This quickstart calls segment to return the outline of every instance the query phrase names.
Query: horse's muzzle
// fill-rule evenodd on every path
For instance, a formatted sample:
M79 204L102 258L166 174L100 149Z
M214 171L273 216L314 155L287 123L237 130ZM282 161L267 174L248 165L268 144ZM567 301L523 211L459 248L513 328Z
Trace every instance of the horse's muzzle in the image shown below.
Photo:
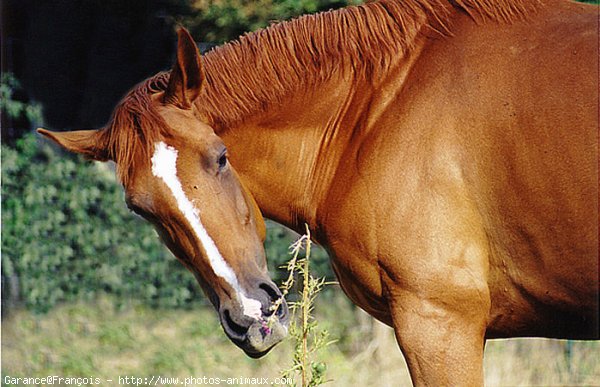
M243 305L236 302L222 304L219 310L221 324L227 336L251 358L260 358L270 351L273 347L284 339L287 334L289 321L287 304L277 287L270 280L269 283L262 283L253 295L253 299L261 303L260 312L253 316L249 316L244 313Z

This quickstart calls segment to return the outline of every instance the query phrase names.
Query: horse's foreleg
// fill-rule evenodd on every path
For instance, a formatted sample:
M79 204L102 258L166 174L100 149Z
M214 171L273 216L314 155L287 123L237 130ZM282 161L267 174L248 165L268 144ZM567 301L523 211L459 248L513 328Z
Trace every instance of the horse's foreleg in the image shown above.
M414 385L419 386L483 386L483 358L485 327L488 304L484 299L464 300L456 305L456 300L445 299L442 286L438 295L429 295L418 292L414 293L396 289L389 289L392 295L391 310L396 337L406 359Z

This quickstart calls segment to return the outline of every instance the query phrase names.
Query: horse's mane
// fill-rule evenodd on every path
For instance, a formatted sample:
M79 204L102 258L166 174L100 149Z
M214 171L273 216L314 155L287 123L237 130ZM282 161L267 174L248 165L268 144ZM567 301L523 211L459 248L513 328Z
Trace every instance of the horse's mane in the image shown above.
M508 22L524 18L541 0L381 0L357 6L305 16L244 35L237 40L217 48L202 56L206 79L197 107L200 114L219 132L252 114L266 110L271 104L279 102L295 88L313 86L340 71L357 76L366 76L389 65L392 58L404 55L412 49L417 36L426 27L444 34L451 34L451 9L455 8L468 14L478 22L488 20ZM108 146L110 157L118 163L120 180L126 184L134 164L133 156L138 149L148 161L154 144L166 124L152 107L151 95L166 88L169 73L160 73L140 84L127 94L117 107L111 122L103 132L103 137Z
M409 52L414 46L416 36L427 28L435 33L451 34L451 11L453 7L466 12L479 23L488 20L509 23L525 17L537 4L539 0L381 0L361 5L302 17L245 35L206 54L203 61L207 78L204 97L199 100L198 108L218 132L254 113L258 113L300 87L308 88L325 80L334 73L350 72L355 76L366 76L378 69L384 69L392 60Z

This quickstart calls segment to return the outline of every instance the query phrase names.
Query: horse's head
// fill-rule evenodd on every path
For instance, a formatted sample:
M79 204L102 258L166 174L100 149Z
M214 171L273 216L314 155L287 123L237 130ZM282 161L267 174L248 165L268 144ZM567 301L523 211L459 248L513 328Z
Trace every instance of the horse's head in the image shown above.
M200 94L204 80L200 58L193 40L186 30L180 30L177 60L171 73L156 77L131 91L117 107L110 124L105 129L65 132L39 131L67 149L98 160L113 160L117 165L117 169L125 190L127 205L134 211L152 223L167 246L196 277L218 312L224 330L230 339L250 356L258 358L267 352L287 334L287 305L277 302L282 294L268 276L263 245L265 234L264 220L252 196L247 192L227 158L227 148L210 126L195 116L194 101Z

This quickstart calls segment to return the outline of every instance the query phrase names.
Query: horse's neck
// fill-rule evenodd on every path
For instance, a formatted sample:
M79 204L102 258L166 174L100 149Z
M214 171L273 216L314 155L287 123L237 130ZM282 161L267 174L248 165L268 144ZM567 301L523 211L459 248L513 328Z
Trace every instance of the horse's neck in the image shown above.
M246 185L254 195L263 213L268 217L295 229L303 230L305 222L312 227L316 226L316 211L327 192L346 146L344 136L345 132L340 130L343 120L356 97L354 89L348 82L330 82L320 88L319 93L309 92L305 95L292 96L285 105L278 109L272 109L267 113L246 121L238 127L230 129L222 136L229 149L232 163Z
M277 108L269 109L268 113L245 121L237 127L229 129L221 135L230 150L232 163L255 198L264 215L298 231L303 231L305 222L314 230L320 229L318 216L339 168L350 168L357 159L358 146L371 132L379 115L389 105L388 101L382 102L382 95L390 96L396 93L406 72L404 63L386 75L394 80L383 85L376 85L370 80L335 79L304 95L296 95Z
M314 230L319 230L318 214L334 181L336 173L340 168L351 168L356 161L359 146L375 127L379 117L386 113L397 97L411 68L423 50L425 39L415 37L410 51L393 56L384 67L364 65L365 73L356 74L350 71L335 70L329 79L318 85L311 85L307 91L297 85L279 103L269 103L270 107L263 112L244 119L218 133L227 144L232 162L244 183L254 196L264 215L296 230L303 231L305 222Z
M293 96L278 108L273 108L261 115L247 120L221 134L230 151L232 163L246 185L254 195L264 215L296 230L303 231L305 222L314 230L319 228L318 214L326 199L331 186L335 183L335 176L340 168L352 168L357 158L358 147L375 127L378 117L385 112L400 89L408 70L420 52L416 49L414 55L402 58L383 74L374 74L373 79L351 79L343 77L335 78L313 90Z

